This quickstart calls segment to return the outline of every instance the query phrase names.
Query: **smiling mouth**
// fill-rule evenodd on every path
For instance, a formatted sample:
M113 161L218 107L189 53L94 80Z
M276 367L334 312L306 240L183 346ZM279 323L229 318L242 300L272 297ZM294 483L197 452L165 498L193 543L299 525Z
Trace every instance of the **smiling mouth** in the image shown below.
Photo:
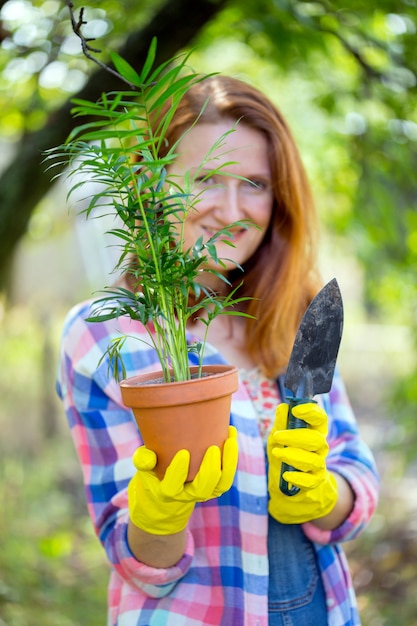
M229 229L228 234L224 233L218 236L219 241L225 240L234 241L240 237L241 235L245 233L246 229L239 229L237 230ZM210 238L216 235L220 231L215 229L204 226L202 228L205 233Z

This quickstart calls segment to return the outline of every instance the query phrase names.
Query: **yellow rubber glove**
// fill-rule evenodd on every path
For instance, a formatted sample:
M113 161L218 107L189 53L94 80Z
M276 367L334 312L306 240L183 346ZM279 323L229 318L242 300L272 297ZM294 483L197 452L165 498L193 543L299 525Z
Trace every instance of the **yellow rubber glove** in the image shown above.
M219 496L230 489L237 467L238 453L237 432L235 427L229 426L228 438L224 444L222 456L219 447L213 445L207 449L197 474L192 482L185 482L188 472L190 455L186 449L177 452L167 469L163 479L159 480L153 471L157 461L155 453L144 446L138 447L133 456L133 461L137 471L128 485L128 497L130 517L133 523L143 530L156 535L165 535L177 533L185 528L192 513L196 502L202 502Z
M269 436L267 447L269 466L268 484L270 497L268 508L271 515L278 521L285 524L299 524L325 516L334 508L338 497L337 479L326 469L326 459L329 448L326 440L328 429L328 418L324 410L315 403L300 404L293 409L293 415L308 423L310 427L286 430L289 406L283 402L277 407L275 424ZM282 493L279 487L282 461L300 471L285 471L283 477L289 484L297 486L300 490L297 494L289 496Z

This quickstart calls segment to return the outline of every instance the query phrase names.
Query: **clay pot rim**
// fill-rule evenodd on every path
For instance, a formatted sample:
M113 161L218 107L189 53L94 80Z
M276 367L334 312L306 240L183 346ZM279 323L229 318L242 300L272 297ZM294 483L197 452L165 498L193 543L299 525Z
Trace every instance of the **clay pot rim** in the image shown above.
M119 382L119 385L124 388L141 387L153 387L158 388L162 385L182 386L195 383L202 380L206 376L196 377L183 381L174 381L166 382L162 380L158 380L163 378L163 373L161 369L145 372L126 378ZM236 366L228 364L208 364L203 365L202 372L208 374L212 377L220 378L229 375L234 372L239 370ZM199 370L199 366L190 366L190 373L192 374ZM150 380L156 382L147 382L145 378L149 376Z
M162 376L162 371L152 371L136 375L120 382L120 387L123 403L129 407L159 407L202 403L217 398L233 394L238 388L238 368L232 365L222 364L209 364L204 366L203 371L212 373L208 375L183 381L177 381L166 383L162 380L157 382L157 378ZM147 379L153 382L147 383ZM195 366L194 371L199 367Z

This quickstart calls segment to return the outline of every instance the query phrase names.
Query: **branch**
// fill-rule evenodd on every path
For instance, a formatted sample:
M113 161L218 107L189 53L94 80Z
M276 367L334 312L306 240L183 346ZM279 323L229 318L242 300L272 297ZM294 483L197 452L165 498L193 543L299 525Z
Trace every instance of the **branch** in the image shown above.
M390 78L386 73L378 71L367 62L361 53L358 47L353 46L338 30L322 25L318 20L309 18L307 19L297 11L297 6L293 6L289 9L295 19L306 27L312 28L318 32L331 35L337 38L344 49L351 55L352 55L358 64L369 78L382 80ZM342 26L340 17L333 10L332 6L325 2L320 2L327 14L331 14L338 22L340 26ZM365 35L368 41L372 41L371 36ZM354 30L352 24L347 27L352 31ZM343 19L343 12L341 16ZM356 30L354 32L361 32ZM346 18L345 23L346 26Z
M73 32L78 36L81 42L81 45L84 56L95 63L100 67L120 79L134 90L134 85L127 80L115 70L93 56L91 53L101 53L100 49L92 47L88 42L95 41L95 38L88 38L84 36L81 30L83 26L88 23L83 19L84 15L84 7L80 9L78 21L76 18L74 11L74 3L70 0L66 0L69 10Z
M348 52L352 55L368 77L377 79L381 80L388 76L384 73L379 71L374 68L367 62L365 60L359 49L350 44L340 33L332 29L325 27L319 27L320 32L329 34L335 36L339 41L344 48Z

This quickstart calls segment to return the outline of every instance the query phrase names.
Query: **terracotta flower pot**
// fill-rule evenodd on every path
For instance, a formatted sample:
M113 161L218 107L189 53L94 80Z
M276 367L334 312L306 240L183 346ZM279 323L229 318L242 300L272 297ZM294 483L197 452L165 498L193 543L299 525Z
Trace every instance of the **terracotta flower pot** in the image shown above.
M189 472L187 480L192 480L198 470L205 452L210 445L222 446L227 437L230 420L231 395L238 389L238 369L232 365L220 365L203 366L203 377L179 382L165 383L160 379L162 372L151 372L126 379L120 383L123 402L127 407L132 408L136 421L145 445L157 454L158 462L155 470L159 478L163 477L166 469L175 453L181 449L188 449L191 455ZM198 367L191 367L191 375L197 372Z

